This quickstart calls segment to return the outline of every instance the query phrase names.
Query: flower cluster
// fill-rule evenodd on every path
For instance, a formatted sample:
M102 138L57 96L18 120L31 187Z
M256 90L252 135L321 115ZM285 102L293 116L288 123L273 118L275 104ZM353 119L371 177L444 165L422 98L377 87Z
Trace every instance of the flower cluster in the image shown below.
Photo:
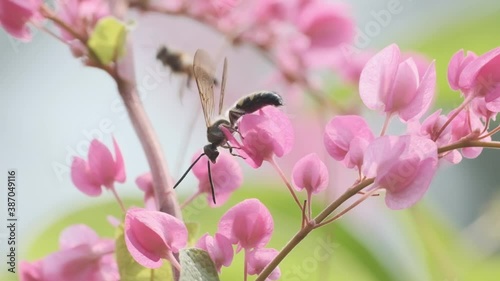
M59 244L61 249L45 257L44 259L33 262L21 262L20 275L21 280L37 281L52 280L120 280L117 265L114 258L115 244L113 239L100 238L92 229L85 225L74 225L65 229L61 234Z
M488 132L489 120L494 120L498 111L496 101L500 92L500 47L480 56L469 52L466 56L463 51L457 52L451 59L448 70L448 79L452 89L461 91L465 98L464 103L446 115L441 115L441 109L430 115L420 124L419 119L426 113L435 94L436 75L433 61L426 69L419 69L412 58L402 58L397 45L390 45L381 51L368 61L360 76L359 89L361 98L367 107L385 114L386 121L379 137L375 137L363 118L359 116L336 116L325 127L324 142L328 153L335 159L342 162L347 168L356 168L360 174L360 179L375 177L375 188L385 189L387 193L386 200L388 207L395 209L408 208L420 200L427 190L438 167L438 160L442 158L453 163L459 163L462 156L473 158L479 156L482 146L467 145L472 141L488 142L497 129ZM392 116L398 116L401 121L407 124L407 131L404 135L386 136L385 132ZM455 148L462 148L461 155Z
M200 238L196 246L207 251L214 262L217 269L220 271L222 266L229 266L233 259L234 253L232 245L237 245L236 253L243 249L245 252L245 261L247 270L247 274L254 275L259 274L270 261L278 254L277 250L270 248L265 248L271 237L274 227L273 219L269 211L261 202L256 199L248 199L241 202L227 211L221 218L218 225L218 231L213 237L207 233ZM277 280L281 274L279 268L276 268L270 276L269 280Z

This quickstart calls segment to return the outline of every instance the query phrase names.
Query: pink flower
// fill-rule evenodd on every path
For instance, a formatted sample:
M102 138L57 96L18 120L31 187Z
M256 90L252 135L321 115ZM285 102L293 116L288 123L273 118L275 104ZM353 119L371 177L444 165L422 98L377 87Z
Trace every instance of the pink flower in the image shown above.
M408 123L407 132L410 134L428 138L429 139L435 141L438 147L444 146L450 144L452 141L452 133L451 126L448 126L438 135L444 125L447 121L448 117L444 115L441 115L441 108L426 118L422 124L417 120L412 120ZM456 164L460 162L462 158L460 154L457 150L453 150L446 153L443 158L451 163Z
M461 140L465 138L472 140L478 138L483 130L485 125L481 121L481 117L477 115L474 111L470 110L462 110L451 122L451 135L452 137L451 142L455 142ZM483 149L482 147L466 147L461 149L462 155L467 158L471 159L475 158L479 156ZM491 141L491 137L487 137L482 139L482 141ZM448 114L450 116L454 114L454 110Z
M114 259L114 239L101 239L92 229L85 225L74 225L64 230L60 238L60 250L48 256L44 259L30 264L25 262L21 266L21 280L55 280L96 281L119 280L119 275L117 265Z
M143 191L144 191L144 200L145 208L149 210L157 210L155 199L153 184L152 176L150 172L147 172L137 177L136 182L137 186Z
M73 182L78 189L89 196L96 196L100 195L102 191L101 186L104 186L109 189L112 189L115 181L122 183L124 182L126 177L125 175L124 164L121 152L115 139L113 137L113 142L115 153L115 159L113 159L112 155L108 148L102 143L96 139L91 142L88 155L88 162L79 157L74 157L71 168L71 177Z
M42 260L41 260L30 263L30 262L25 261L21 261L20 264L20 281L44 281L42 269L42 264L43 264Z
M88 38L94 27L101 18L111 15L108 1L98 0L68 0L59 2L59 7L58 16L80 35L85 38ZM73 35L61 28L62 38L68 41L75 39Z
M241 186L243 180L243 176L241 168L235 158L235 157L224 151L221 150L215 164L211 164L211 175L215 193L217 200L217 204L214 204L212 196L207 164L209 161L207 157L202 157L193 167L193 173L199 181L198 186L198 193L207 193L207 202L212 207L218 207L224 204L235 190ZM199 156L199 152L193 156L193 161Z
M219 273L221 271L221 267L224 266L228 267L231 263L233 259L234 253L231 242L230 240L221 234L217 233L213 237L206 233L197 241L196 247L204 250L208 252Z
M460 89L463 89L466 93L468 92L478 97L484 97L485 99L487 109L494 112L500 112L500 46L476 58L465 66L460 74L459 81Z
M269 263L277 256L279 252L275 249L269 248L260 248L249 251L246 256L246 261L248 266L247 273L251 275L256 275L260 274ZM273 280L277 280L280 278L281 274L279 267L276 267L271 273L265 281Z
M303 80L307 74L308 66L306 60L309 44L308 40L303 34L297 34L294 36L290 36L287 38L281 38L278 42L275 53L277 63L282 76L285 77L288 81Z
M337 161L342 161L345 166L349 168L357 167L360 168L363 163L363 153L367 146L374 138L373 134L365 121L362 117L355 115L347 115L343 116L336 116L325 126L324 141L325 147L328 153Z
M289 19L293 10L295 10L292 5L291 5L294 1L270 0L258 0L254 2L253 20L255 21L255 24L268 24L277 21L283 22Z
M477 58L477 56L474 52L468 51L466 56L463 48L453 55L449 63L448 68L448 80L450 87L454 90L461 90L460 83L460 77L463 70L466 66Z
M177 261L172 253L176 253L187 244L188 231L182 221L166 213L138 208L132 208L127 211L125 219L124 229L126 246L134 259L140 264L148 268L159 268L162 264L161 258L168 259L173 265L180 269Z
M0 0L0 25L11 35L23 41L27 41L31 40L31 34L29 28L26 26L27 22L41 16L37 13L42 4L42 0Z
M374 56L374 52L370 50L366 51L359 53L353 53L349 54L344 52L339 58L339 62L337 66L334 66L335 70L339 72L343 79L354 84L358 84L360 77L362 71L367 62Z
M274 228L274 225L272 217L268 209L257 199L248 199L241 202L227 211L220 220L218 226L218 233L219 233L230 239L231 243L238 245L238 250L243 249L248 250L265 246L270 239Z
M486 102L485 97L476 97L471 101L470 106L471 110L473 110L476 115L477 115L485 122L491 119L491 120L495 121L496 120L496 116L498 112L489 110L489 108L496 107L497 105L496 103L500 103L500 99L497 99L492 102L488 103Z
M242 144L240 144L228 130L223 128L224 133L230 142L237 147L242 147L238 151L245 159L248 164L254 168L261 167L263 160L270 161L273 156L281 157L289 153L293 145L294 137L292 124L287 116L280 110L273 106L267 106L254 113L244 115L238 124L240 133L243 137Z
M301 191L302 189L306 189L309 199L311 194L315 194L320 192L324 190L328 186L329 178L328 170L326 166L320 159L316 153L312 153L305 156L296 163L293 169L292 174L292 182L296 189L296 190Z
M398 45L392 44L381 51L369 60L362 71L360 78L359 90L361 98L366 106L371 109L385 112L387 115L398 114L401 120L406 121L420 117L426 112L429 107L435 92L436 76L434 61L431 63L424 74L419 73L418 68L414 60L410 58L402 60L400 51Z
M310 45L308 46L313 50L330 50L337 47L341 44L350 42L354 39L355 31L355 27L354 22L348 11L347 6L337 3L328 3L321 1L310 1L301 8L296 21L297 27L302 33L308 37Z
M363 172L366 177L375 177L374 185L387 190L385 201L388 207L392 209L403 209L411 206L421 199L427 190L434 175L437 169L438 158L436 143L426 138L413 135L405 135L401 136L385 136L375 139L368 147L365 153L365 157L363 167Z

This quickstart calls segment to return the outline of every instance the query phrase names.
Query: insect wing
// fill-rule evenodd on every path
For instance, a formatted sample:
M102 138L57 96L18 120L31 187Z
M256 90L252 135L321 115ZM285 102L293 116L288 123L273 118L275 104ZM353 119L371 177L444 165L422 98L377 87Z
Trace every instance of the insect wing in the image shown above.
M221 115L223 106L225 93L225 89L227 77L227 58L225 58L224 61L221 86L220 90L219 105L219 107L218 114Z
M199 48L194 55L193 66L193 72L197 85L199 93L201 103L204 115L205 122L207 127L211 127L211 123L215 106L214 101L214 84L215 66L213 61L210 57L207 52Z

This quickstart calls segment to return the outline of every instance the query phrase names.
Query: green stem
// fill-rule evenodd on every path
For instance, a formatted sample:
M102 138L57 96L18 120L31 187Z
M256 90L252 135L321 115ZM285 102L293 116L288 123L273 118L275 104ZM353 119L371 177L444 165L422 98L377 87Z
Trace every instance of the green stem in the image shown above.
M350 198L366 187L370 185L374 182L374 178L370 178L364 180L358 184L353 187L349 189L336 200L326 207L319 215L315 217L313 221L297 232L292 238L284 247L276 257L268 264L257 278L256 281L264 281L287 255L313 230L315 229L315 225L320 223L324 220L343 203Z

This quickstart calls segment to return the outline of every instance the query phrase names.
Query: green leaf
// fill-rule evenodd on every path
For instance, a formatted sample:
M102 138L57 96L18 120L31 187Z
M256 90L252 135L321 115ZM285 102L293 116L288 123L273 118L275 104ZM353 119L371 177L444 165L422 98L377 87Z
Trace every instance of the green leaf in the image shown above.
M113 17L106 17L99 20L96 25L87 43L88 47L102 64L108 64L112 62L123 55L125 50L126 34L126 28L124 24Z
M126 246L125 241L124 234L122 225L117 229L116 242L116 258L119 270L120 276L120 281L160 281L173 280L172 275L170 263L169 264L166 260L161 267L157 269L152 269L146 268L136 262L130 254Z
M180 276L180 281L218 281L220 280L218 276L217 271L213 262L206 251L200 249L194 248L190 248L188 249L184 249L180 251L180 261L182 270Z

